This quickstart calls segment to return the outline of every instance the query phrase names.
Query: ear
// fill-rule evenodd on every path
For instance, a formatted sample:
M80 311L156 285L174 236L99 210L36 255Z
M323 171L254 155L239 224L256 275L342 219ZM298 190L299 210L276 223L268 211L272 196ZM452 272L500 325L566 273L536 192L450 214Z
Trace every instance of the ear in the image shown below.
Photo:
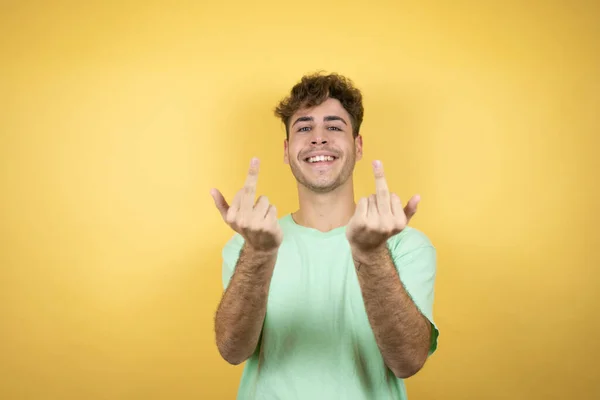
M284 162L285 164L289 164L288 147L289 146L288 139L284 139Z
M362 136L359 134L355 139L354 141L355 145L356 159L357 161L362 159L363 153L363 147Z

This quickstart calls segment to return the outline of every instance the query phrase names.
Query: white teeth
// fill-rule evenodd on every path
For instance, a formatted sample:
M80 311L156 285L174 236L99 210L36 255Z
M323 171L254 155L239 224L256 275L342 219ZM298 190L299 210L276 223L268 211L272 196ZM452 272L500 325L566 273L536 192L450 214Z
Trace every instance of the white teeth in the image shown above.
M322 156L314 156L309 158L308 161L308 162L312 163L316 162L329 161L333 161L334 159L334 157L321 155Z

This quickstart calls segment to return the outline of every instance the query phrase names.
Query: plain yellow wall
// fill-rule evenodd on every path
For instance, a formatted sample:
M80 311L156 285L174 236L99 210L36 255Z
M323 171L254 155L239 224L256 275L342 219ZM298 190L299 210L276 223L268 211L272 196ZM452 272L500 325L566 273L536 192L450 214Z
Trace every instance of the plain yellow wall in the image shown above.
M413 225L427 233L440 251L435 313L441 332L439 350L421 373L407 382L410 399L597 399L600 395L599 255L598 204L600 112L600 7L597 2L437 1L414 2L312 1L298 2L64 2L0 1L0 399L234 399L242 369L222 362L214 346L212 318L221 293L220 249L231 234L213 205L208 189L216 185L230 198L242 183L251 156L263 159L258 191L268 195L283 214L297 207L294 179L282 161L283 129L272 113L274 105L304 73L322 70L346 73L365 93L366 116L363 129L366 159L357 166L357 197L374 191L369 160L383 159L391 187L405 199L418 192L424 200Z

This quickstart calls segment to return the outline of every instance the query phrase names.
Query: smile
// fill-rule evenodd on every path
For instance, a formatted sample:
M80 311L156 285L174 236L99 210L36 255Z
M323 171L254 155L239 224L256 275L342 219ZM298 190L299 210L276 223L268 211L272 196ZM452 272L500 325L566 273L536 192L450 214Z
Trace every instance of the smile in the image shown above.
M314 156L306 158L305 161L309 163L328 162L330 162L336 160L336 157L327 155L321 155L317 156Z

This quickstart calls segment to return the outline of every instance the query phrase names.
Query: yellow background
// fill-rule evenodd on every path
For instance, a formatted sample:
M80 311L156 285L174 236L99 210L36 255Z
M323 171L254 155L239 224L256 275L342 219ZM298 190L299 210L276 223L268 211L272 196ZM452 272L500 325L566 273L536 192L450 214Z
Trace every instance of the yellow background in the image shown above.
M364 92L366 113L363 131L366 159L357 166L357 197L373 192L370 160L383 159L390 186L405 199L418 191L424 199L413 225L427 233L440 251L435 313L441 332L439 350L419 375L407 381L410 399L599 399L599 274L598 202L600 111L600 5L591 1L473 1L373 2L355 1L116 2L5 1L0 1L0 380L0 399L233 399L243 367L231 367L219 358L213 339L213 315L221 293L220 250L231 234L214 207L208 190L215 185L230 199L242 183L251 156L262 158L259 191L269 196L283 214L296 208L295 182L282 158L284 130L271 112L275 104L304 73L323 70L348 74Z

